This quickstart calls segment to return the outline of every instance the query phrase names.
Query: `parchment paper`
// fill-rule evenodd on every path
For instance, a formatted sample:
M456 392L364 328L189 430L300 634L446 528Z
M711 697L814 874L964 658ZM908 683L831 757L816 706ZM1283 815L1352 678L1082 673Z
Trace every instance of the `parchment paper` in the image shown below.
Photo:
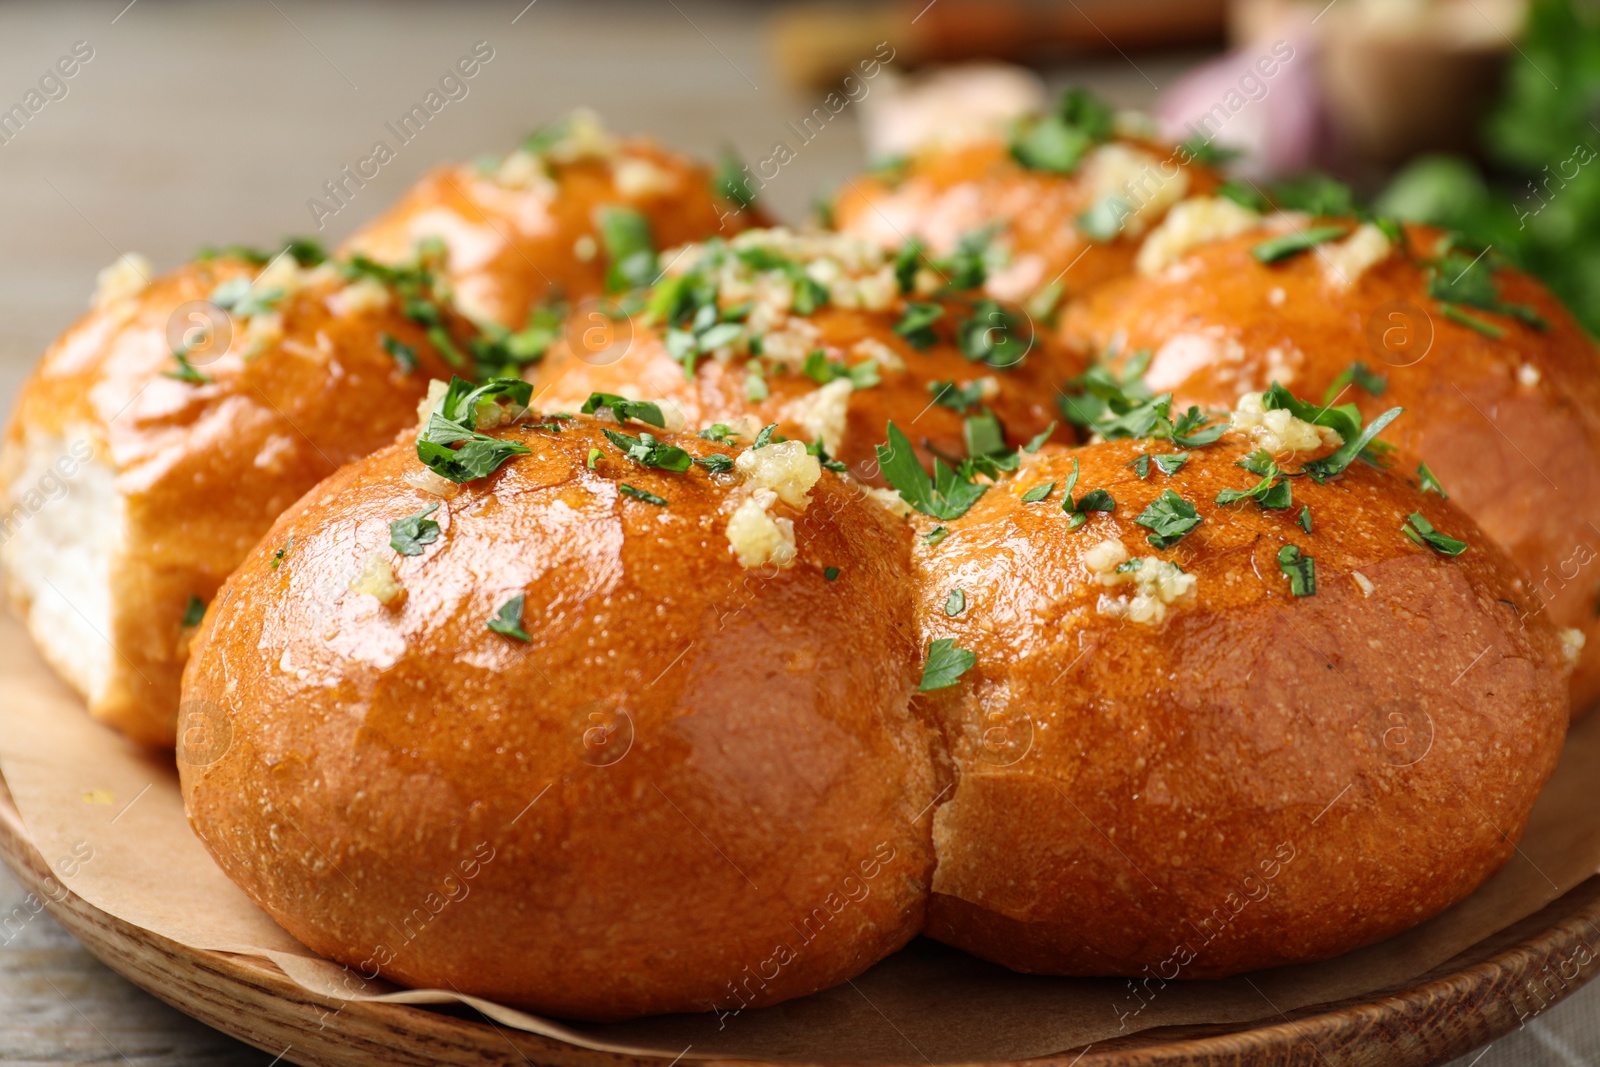
M1411 979L1541 908L1600 869L1600 713L1576 727L1558 772L1540 801L1519 851L1504 870L1467 900L1410 933L1330 961L1214 982L1177 982L1137 995L1125 980L1052 979L1015 974L922 940L843 986L775 1007L734 1014L659 1017L607 1025L561 1023L447 991L396 991L310 953L250 902L218 869L185 821L173 761L144 754L86 716L78 700L40 663L20 625L7 615L0 620L0 771L37 846L61 883L101 910L187 946L267 958L306 989L342 1000L373 999L414 1004L465 1002L500 1023L593 1048L694 1059L735 1057L905 1064L1021 1059L1052 1054L1157 1026L1251 1022L1302 1007L1380 990ZM324 1024L338 1026L336 1010Z

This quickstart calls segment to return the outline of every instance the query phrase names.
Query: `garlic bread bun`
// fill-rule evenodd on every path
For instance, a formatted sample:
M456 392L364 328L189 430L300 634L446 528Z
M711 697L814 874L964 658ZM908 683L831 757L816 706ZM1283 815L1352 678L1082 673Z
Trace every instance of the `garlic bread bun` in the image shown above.
M1418 481L1417 458L1423 459L1448 493L1533 579L1527 606L1548 616L1585 650L1572 682L1573 709L1581 711L1600 699L1600 378L1600 353L1572 317L1538 281L1434 229L1408 226L1398 244L1376 226L1346 220L1277 219L1244 234L1183 248L1180 240L1155 272L1111 283L1068 311L1062 325L1069 342L1087 353L1113 353L1111 364L1124 373L1150 356L1143 380L1156 392L1174 392L1178 403L1231 408L1240 397L1276 381L1311 399L1334 395L1369 415L1397 404L1409 410L1387 436L1412 457L1401 472ZM1263 263L1256 250L1273 241L1291 241L1321 231L1335 238L1274 262Z
M90 712L144 745L172 747L181 673L191 633L219 585L287 506L337 467L388 442L412 421L430 378L450 372L422 325L405 315L393 287L370 276L352 278L300 248L304 266L292 256L202 259L149 282L149 264L126 258L105 272L93 309L52 344L20 392L0 455L0 482L5 498L0 555L11 594L47 662L86 699Z
M1034 456L1011 481L990 489L933 544L916 548L923 639L947 669L921 700L943 724L958 783L936 815L936 867L927 933L982 957L1025 972L1174 979L1213 977L1331 956L1411 927L1467 895L1508 859L1564 741L1567 662L1550 621L1533 613L1512 564L1454 505L1358 461L1323 481L1282 475L1329 450L1318 429L1296 418L1196 447L1128 438ZM1253 490L1257 495L1219 505L1219 493ZM1081 517L1062 511L1069 492Z
M676 426L695 430L721 422L747 435L771 422L786 436L816 444L867 482L881 486L874 451L890 419L907 429L925 465L936 454L964 457L970 448L1015 447L1049 431L1072 441L1055 412L1061 384L1086 365L1047 334L1037 333L1027 313L981 295L982 266L962 278L916 254L896 256L852 237L758 229L672 253L664 281L632 300L632 313L572 325L533 372L537 404L548 410L575 410L594 392L660 400Z
M901 946L920 929L932 864L930 808L938 792L929 731L908 709L917 669L907 528L791 441L750 449L659 431L642 466L603 431L643 439L649 424L540 418L495 430L439 462L468 464L467 448L525 446L490 473L455 486L419 463L417 444L399 443L341 470L288 511L229 581L200 634L185 683L185 706L205 710L229 741L178 755L189 821L228 875L300 941L325 956L411 986L452 988L562 1017L601 1019L768 1004L840 983Z
M423 242L441 241L447 252L447 275L459 307L479 323L494 323L516 332L537 324L529 314L554 301L580 302L609 291L650 282L657 273L653 252L715 235L731 235L764 220L759 210L730 199L723 182L710 168L643 138L621 138L605 129L591 112L579 111L530 135L522 147L499 159L444 167L426 176L391 208L350 237L343 249L389 263L406 262Z
M1043 319L1062 301L1132 270L1141 239L1181 199L1211 192L1219 178L1186 147L1161 144L1131 116L1120 116L1082 90L1067 90L1055 111L1023 122L1010 138L982 138L955 145L932 144L844 184L831 208L832 222L839 229L894 249L914 237L939 256L952 255L963 245L986 248L1000 262L988 278L988 290L999 298L1023 303Z

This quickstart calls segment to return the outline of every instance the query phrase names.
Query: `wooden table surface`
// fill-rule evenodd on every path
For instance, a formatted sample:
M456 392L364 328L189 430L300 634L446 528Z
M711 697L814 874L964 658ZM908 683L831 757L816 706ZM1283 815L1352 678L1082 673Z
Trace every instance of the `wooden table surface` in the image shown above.
M730 144L751 160L768 155L787 121L806 114L819 101L783 87L768 61L763 36L767 7L674 0L628 3L543 0L455 5L315 4L291 0L206 5L103 0L93 3L0 7L0 111L19 101L61 55L92 48L92 57L0 152L0 397L6 403L44 345L84 309L96 271L122 252L141 251L166 270L208 243L268 243L288 233L310 233L336 242L438 161L505 149L533 127L578 105L594 107L620 130L648 132L686 151L708 155ZM142 993L96 962L45 915L0 929L0 1064L271 1064L274 1056L241 1046ZM307 203L341 167L367 155L387 121L403 113L480 40L495 52L461 100L453 101L319 232ZM1600 1066L1600 988L1594 988L1463 1064ZM843 179L864 162L854 117L849 110L804 148L763 194L780 215L799 220L817 189ZM1145 104L1195 57L1140 57L1079 63L1056 78L1086 81L1124 105ZM20 887L0 868L0 917L32 915Z

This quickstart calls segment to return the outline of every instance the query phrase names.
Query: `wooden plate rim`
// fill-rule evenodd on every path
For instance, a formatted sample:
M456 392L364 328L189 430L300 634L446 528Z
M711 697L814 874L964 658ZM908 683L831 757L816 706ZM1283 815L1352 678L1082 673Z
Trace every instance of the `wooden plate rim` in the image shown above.
M1156 1029L1026 1062L1039 1067L1247 1067L1258 1064L1346 1064L1376 1067L1425 1067L1465 1053L1507 1033L1577 990L1600 969L1600 876L1595 876L1529 917L1401 987L1287 1013L1255 1023ZM57 882L28 835L4 781L0 778L0 854L26 890L92 954L126 979L209 1026L292 1063L350 1067L369 1063L581 1067L667 1067L671 1059L589 1050L457 1013L400 1005L340 1002L308 993L264 960L186 947L100 911ZM848 1067L853 1065L729 1060L740 1067Z

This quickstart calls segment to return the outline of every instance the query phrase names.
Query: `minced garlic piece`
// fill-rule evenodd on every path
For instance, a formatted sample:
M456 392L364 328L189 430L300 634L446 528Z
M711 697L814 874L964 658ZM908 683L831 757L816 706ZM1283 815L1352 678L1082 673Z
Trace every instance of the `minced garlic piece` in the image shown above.
M676 189L678 182L676 175L647 159L624 158L617 161L612 168L613 182L618 193L629 198L642 198L654 195L670 193Z
M457 483L451 481L426 468L419 468L403 473L402 480L409 486L429 495L446 499L452 499L459 493L461 486Z
M284 327L282 314L275 312L266 312L250 316L242 335L243 345L240 357L247 361L258 356L267 349L279 343L284 337Z
M1315 451L1324 448L1336 448L1344 442L1338 431L1302 420L1283 409L1266 410L1262 393L1249 393L1242 397L1232 416L1232 428L1246 436L1259 447L1271 453Z
M860 486L864 493L866 499L883 508L897 517L907 517L915 510L896 490L880 487Z
M1345 289L1352 288L1366 271L1389 257L1393 250L1392 241L1373 223L1362 223L1348 238L1321 246L1322 258L1326 282L1336 288Z
M1107 586L1114 586L1121 583L1121 578L1115 573L1117 566L1129 560L1129 552L1120 540L1109 538L1091 547L1083 559L1098 583Z
M1359 571L1352 571L1352 578L1360 589L1364 597L1370 597L1375 589L1375 585L1372 580Z
M809 492L821 477L821 467L818 458L807 453L804 443L790 440L742 452L735 461L735 469L749 482L761 489L772 491L776 497L792 507L803 509L810 503Z
M554 197L556 190L555 183L545 171L543 161L533 154L519 150L508 154L494 171L492 176L496 184L509 189L529 190L538 189L546 196Z
M419 403L417 409L418 420L420 427L425 429L433 411L448 392L448 383L438 379L434 379L429 382L427 395Z
M91 308L101 309L123 300L136 296L149 285L153 277L153 266L147 258L137 253L120 255L113 263L97 273L96 286L91 302Z
M327 301L335 313L340 315L355 314L370 311L382 311L390 306L391 296L389 288L372 278L361 278L333 294Z
M1114 142L1102 145L1089 154L1083 165L1083 174L1093 202L1111 198L1120 199L1130 212L1122 225L1129 236L1138 236L1185 196L1189 183L1188 172L1181 169L1169 178L1161 173L1163 161L1145 150Z
M838 378L793 401L785 407L783 414L785 420L797 423L811 440L820 440L831 455L839 452L847 425L848 408L853 386L848 378Z
M797 555L793 523L790 519L773 517L769 509L779 498L773 490L761 488L756 490L737 507L728 520L727 537L741 566L747 569L771 563L782 569L793 563Z
M1208 242L1234 236L1248 231L1260 223L1261 215L1224 197L1197 197L1178 203L1145 240L1135 261L1139 272L1148 275L1154 274L1179 261L1195 248Z
M366 560L361 571L348 585L351 592L371 595L385 606L394 606L406 596L406 590L396 577L387 556L382 553L375 553Z
M575 240L573 248L573 254L579 260L586 263L594 260L598 252L598 243L592 235L584 234Z
M903 372L906 368L905 362L898 352L882 341L871 337L856 342L850 349L851 354L861 361L873 360L881 370L893 372Z
M1171 605L1192 600L1197 582L1196 577L1183 571L1177 564L1154 557L1130 558L1128 551L1119 539L1107 539L1092 547L1083 557L1098 584L1109 587L1134 585L1132 596L1101 595L1097 604L1098 613L1107 617L1125 618L1134 623L1154 625L1165 621Z
M1561 628L1558 632L1565 657L1569 664L1576 665L1586 643L1586 636L1583 631L1571 627Z

